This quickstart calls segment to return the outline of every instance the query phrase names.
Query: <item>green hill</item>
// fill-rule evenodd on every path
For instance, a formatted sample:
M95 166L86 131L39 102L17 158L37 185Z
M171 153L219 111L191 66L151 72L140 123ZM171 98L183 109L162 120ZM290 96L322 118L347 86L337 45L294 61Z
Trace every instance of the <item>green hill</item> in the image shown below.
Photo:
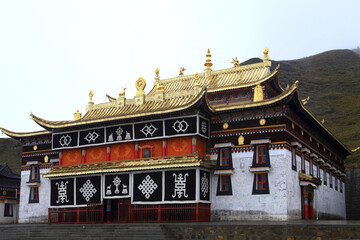
M296 60L272 61L273 68L280 64L279 74L280 82L284 86L293 84L297 79L300 82L299 87L301 97L305 98L310 95L310 101L306 105L315 116L320 120L325 119L324 125L341 141L350 149L354 149L360 145L360 48L352 50L335 50L329 51L312 56ZM21 146L11 139L0 139L0 162L8 162L13 171L18 173L20 165L20 160ZM347 158L346 165L347 168L360 168L360 151ZM263 61L258 58L252 58L241 65Z

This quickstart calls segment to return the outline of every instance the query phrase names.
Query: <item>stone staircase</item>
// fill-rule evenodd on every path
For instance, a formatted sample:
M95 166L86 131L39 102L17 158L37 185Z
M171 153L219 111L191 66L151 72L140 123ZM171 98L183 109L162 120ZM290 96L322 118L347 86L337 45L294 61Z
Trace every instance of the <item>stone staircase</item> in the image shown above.
M0 240L20 239L25 240L29 239L49 240L64 240L82 239L103 240L124 239L128 240L135 239L159 240L160 239L176 239L176 237L162 225L158 223L151 224L151 223L145 224L55 224L51 225L45 224L24 224L0 225Z

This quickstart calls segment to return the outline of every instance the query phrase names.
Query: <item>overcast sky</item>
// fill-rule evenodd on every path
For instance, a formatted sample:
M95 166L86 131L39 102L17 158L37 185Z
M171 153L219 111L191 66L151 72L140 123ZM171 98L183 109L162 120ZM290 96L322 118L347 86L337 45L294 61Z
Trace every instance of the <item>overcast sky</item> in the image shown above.
M334 49L353 49L360 45L360 1L313 0L309 1L194 1L148 1L74 1L0 0L0 79L1 83L0 106L0 126L16 132L41 131L41 127L30 119L30 112L46 120L66 120L73 119L73 114L78 108L83 114L89 99L88 94L91 89L94 93L94 103L106 102L105 93L115 96L126 86L126 98L132 98L136 94L135 81L142 76L147 82L146 93L152 88L155 68L159 67L161 79L177 76L180 67L184 66L186 75L204 71L205 55L209 47L212 54L213 70L232 67L232 58L237 57L241 62L253 57L264 57L262 52L265 47L270 48L269 57L275 60L288 60L301 58Z

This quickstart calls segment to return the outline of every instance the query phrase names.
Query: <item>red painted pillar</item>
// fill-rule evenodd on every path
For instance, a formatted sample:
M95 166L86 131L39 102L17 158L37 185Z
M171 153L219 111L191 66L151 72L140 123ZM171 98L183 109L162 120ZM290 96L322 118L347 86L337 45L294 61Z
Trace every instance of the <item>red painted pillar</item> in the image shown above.
M111 202L108 198L106 206L106 222L109 223L111 222Z
M314 219L314 215L313 200L313 195L311 194L310 193L308 199L309 203L309 217L310 219Z
M110 161L111 160L110 157L110 149L111 151L110 145L107 145L107 150L106 161Z
M167 139L163 139L163 140L162 144L163 142L162 149L162 156L167 156Z
M81 163L85 163L86 151L86 149L84 148L82 148L82 158Z
M308 198L308 194L307 192L303 192L304 204L304 219L309 219L309 213Z
M192 136L192 154L196 154L197 152L197 136Z
M60 150L59 153L59 165L62 166L63 164L62 150Z

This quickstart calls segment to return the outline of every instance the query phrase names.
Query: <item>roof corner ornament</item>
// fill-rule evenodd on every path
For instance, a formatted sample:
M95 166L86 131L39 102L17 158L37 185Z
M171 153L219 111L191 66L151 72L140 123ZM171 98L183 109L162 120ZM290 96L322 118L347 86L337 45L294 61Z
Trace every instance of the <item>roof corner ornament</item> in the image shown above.
M207 59L206 58L206 63L203 65L206 66L205 73L205 77L210 77L212 69L211 70L211 66L214 64L211 62L211 56L212 56L210 52L210 49L208 49L208 51L206 55Z
M119 93L119 95L118 99L126 99L125 94L125 90L127 89L123 87L122 92Z
M323 125L325 123L325 119L322 119L321 122Z
M263 91L265 87L260 85L259 83L258 85L257 85L253 88L254 92L254 95L253 102L261 101L264 100L264 96Z
M266 46L265 49L263 51L264 56L263 60L265 68L266 67L270 67L271 65L270 59L268 54L269 52L269 50Z
M354 153L360 150L360 147L358 147L352 150L350 150Z
M306 105L310 99L310 96L309 96L306 98L301 100L304 105Z
M94 104L93 100L92 99L94 95L94 93L90 90L89 94L88 94L90 99L88 104Z
M82 115L82 113L80 113L78 109L77 110L74 114L74 120L77 120L81 119Z
M238 60L236 56L235 59L234 57L232 62L231 62L234 66L235 67L236 67L240 65Z
M186 71L186 69L184 67L180 67L179 74L179 76L183 76L184 75L184 71Z

